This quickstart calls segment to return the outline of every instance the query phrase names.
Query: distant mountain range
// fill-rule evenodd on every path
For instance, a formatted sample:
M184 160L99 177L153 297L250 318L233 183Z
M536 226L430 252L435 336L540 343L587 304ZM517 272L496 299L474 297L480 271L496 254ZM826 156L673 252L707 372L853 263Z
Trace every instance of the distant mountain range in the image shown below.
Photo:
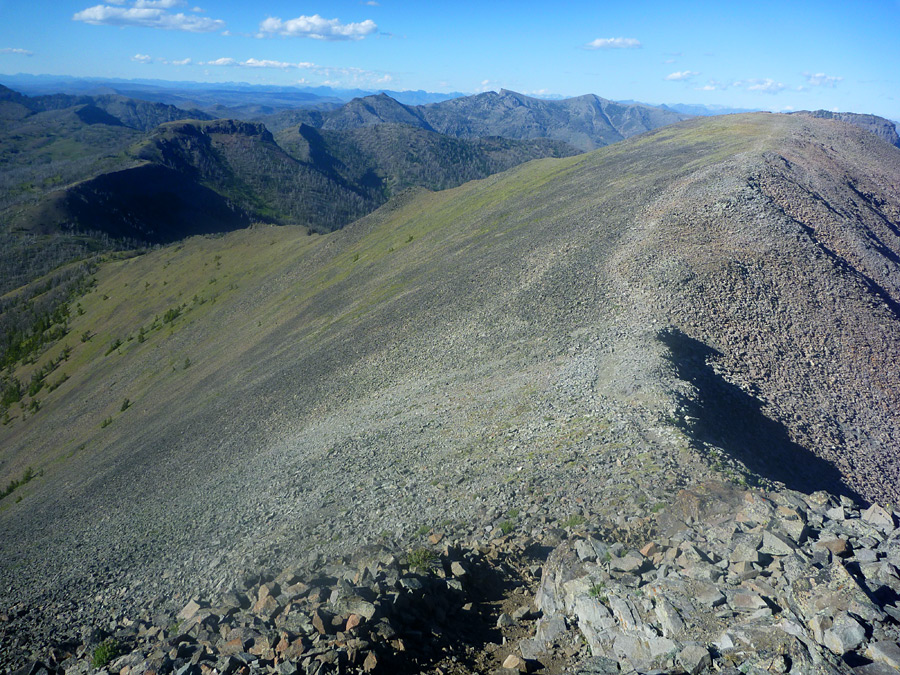
M95 96L58 94L29 97L0 85L0 251L1 293L91 250L171 242L192 235L233 230L258 222L301 225L320 232L337 229L378 207L396 193L414 185L439 190L499 172L535 158L571 156L579 150L553 139L454 138L423 128L385 123L376 129L319 130L297 123L278 129L277 140L263 124L232 120L212 120L206 112L108 94Z
M33 96L60 93L87 95L118 94L153 102L167 103L184 108L197 108L218 116L240 118L273 113L279 110L301 107L324 108L336 108L353 99L377 93L384 93L401 102L410 105L424 104L465 96L462 92L438 93L419 90L409 91L342 89L325 86L307 87L290 87L229 82L225 83L206 83L144 79L132 80L96 78L81 78L38 75L0 75L6 84L24 93Z
M494 136L518 139L550 138L564 142L584 151L589 151L649 130L686 119L688 115L638 104L626 105L591 95L559 100L538 99L507 90L500 90L425 105L407 106L383 94L356 99L337 109L328 111L296 111L289 114L292 122L303 121L311 126L329 130L345 130L388 123L409 125L459 138Z
M383 93L354 99L343 105L284 109L263 115L273 107L244 101L241 110L253 120L212 119L233 108L217 103L209 111L132 98L117 93L24 95L0 84L0 270L5 278L0 292L91 250L171 242L196 234L230 231L257 222L301 225L319 233L338 229L377 208L398 193L415 185L437 191L494 174L535 158L571 156L686 119L687 114L640 104L623 104L592 95L560 100L539 99L504 90L419 105L407 105ZM818 112L814 116L829 116L858 125L896 144L894 124L875 116ZM219 101L234 102L226 91ZM284 95L273 87L272 97Z

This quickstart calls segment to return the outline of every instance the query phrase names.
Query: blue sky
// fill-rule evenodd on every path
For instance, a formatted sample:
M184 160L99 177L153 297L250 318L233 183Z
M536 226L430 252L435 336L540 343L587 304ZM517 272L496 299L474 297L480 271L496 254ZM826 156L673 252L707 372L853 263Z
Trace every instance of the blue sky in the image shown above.
M105 0L0 0L0 72L290 85L329 85L348 88L476 92L504 88L535 95L577 95L591 92L610 99L632 99L655 103L700 103L774 110L823 109L869 112L900 120L900 0L862 3L836 2L639 2L464 2L385 0L235 2L222 0Z

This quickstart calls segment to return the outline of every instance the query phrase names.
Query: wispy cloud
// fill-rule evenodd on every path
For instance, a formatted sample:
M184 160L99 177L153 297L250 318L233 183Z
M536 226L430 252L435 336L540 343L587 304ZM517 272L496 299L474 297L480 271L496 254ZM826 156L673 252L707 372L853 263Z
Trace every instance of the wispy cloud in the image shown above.
M728 89L729 85L725 83L710 79L705 85L695 88L699 91L722 91Z
M241 65L236 59L228 57L224 57L210 61L203 62L199 65L214 66L236 66Z
M72 19L94 25L132 26L192 32L212 32L222 29L225 25L224 21L205 17L187 15L183 13L172 14L166 10L182 3L176 0L135 0L130 7L103 5L95 5L74 14Z
M178 60L171 60L161 59L161 63L168 65L180 66L184 66L192 64L192 58L185 58Z
M588 43L585 48L593 50L604 49L618 49L641 48L642 44L637 39L633 38L618 37L616 38L598 38Z
M134 8L171 8L186 5L186 0L134 0Z
M741 80L733 82L733 86L745 89L746 91L767 93L771 94L775 94L780 92L787 88L787 86L770 78L761 79L757 78L755 79Z
M34 52L19 48L8 48L0 48L0 54L15 54L19 55L32 56Z
M683 81L688 80L695 76L700 74L699 72L686 70L687 71L678 71L668 74L664 79L668 81Z
M316 14L311 16L301 16L294 19L284 20L277 17L269 17L260 23L258 37L265 37L279 35L289 37L302 37L327 41L360 40L377 31L377 25L370 19L357 23L341 23L339 19L326 19Z
M233 58L227 57L223 57L218 59L201 63L201 65L214 66L232 66L254 68L271 68L280 69L299 68L303 69L316 68L316 64L309 62L284 62L280 61L251 58L244 61L239 61Z
M151 62L152 58L150 55L137 53L133 56L131 60L140 63L147 64Z
M323 84L342 86L350 86L380 84L386 84L393 81L393 77L389 74L352 67L323 66L312 62L286 62L273 60L250 58L242 61L229 57L224 57L217 59L199 63L198 65L207 66L270 69L279 69L283 70L296 69L306 70L326 79ZM307 83L304 77L303 83Z
M362 4L364 4L368 6L376 7L380 6L380 3L375 0L367 0L367 1Z
M834 87L844 79L839 76L829 76L824 73L812 73L804 72L803 76L807 81L810 86Z

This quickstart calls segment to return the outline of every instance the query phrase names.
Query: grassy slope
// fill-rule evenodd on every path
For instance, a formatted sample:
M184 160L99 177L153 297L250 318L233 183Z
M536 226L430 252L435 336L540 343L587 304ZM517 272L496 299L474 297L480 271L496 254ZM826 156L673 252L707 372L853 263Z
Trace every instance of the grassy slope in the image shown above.
M95 290L80 302L86 314L73 317L70 336L65 342L74 349L71 358L59 368L71 378L54 392L38 395L44 409L23 423L21 417L1 430L5 450L1 480L18 475L28 465L42 468L83 446L92 452L119 446L142 428L146 415L153 418L162 410L199 411L206 399L219 395L208 390L211 382L231 381L238 388L252 382L254 371L271 369L251 358L275 344L279 355L325 352L335 339L359 340L359 329L395 303L398 296L416 294L401 309L447 301L449 279L456 278L462 292L451 295L467 309L497 304L486 296L487 287L507 283L503 275L523 275L515 256L522 243L536 236L552 243L557 234L542 230L542 222L562 221L560 211L574 224L625 192L639 194L649 189L664 170L686 171L762 141L770 128L752 121L712 120L699 132L688 127L663 131L583 157L533 162L501 175L440 193L424 193L397 208L386 208L342 233L311 237L295 228L257 228L211 239L199 238L136 258L104 265ZM183 316L152 330L155 318L184 306ZM478 269L486 288L474 286L463 271ZM640 176L657 159L669 161L652 174ZM651 148L651 156L635 161L634 149ZM118 414L125 397L135 402L135 408ZM141 326L148 332L145 343L136 342ZM99 424L111 415L115 424L102 430ZM356 347L360 352L373 347L363 338ZM117 339L124 344L112 353L104 354ZM79 339L86 330L94 336L84 344ZM678 143L678 153L668 152L667 143ZM56 356L57 348L49 348L44 359ZM487 317L486 323L502 323L500 317ZM602 178L602 192L596 191L597 177ZM17 373L24 382L30 368ZM193 365L184 371L186 357ZM544 195L557 195L550 203ZM604 235L616 239L616 231Z

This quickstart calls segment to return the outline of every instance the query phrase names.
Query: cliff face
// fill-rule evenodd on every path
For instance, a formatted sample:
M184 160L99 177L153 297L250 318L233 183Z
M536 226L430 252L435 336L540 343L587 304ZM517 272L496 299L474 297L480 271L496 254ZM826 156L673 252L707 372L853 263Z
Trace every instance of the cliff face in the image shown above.
M872 133L895 146L900 147L900 136L897 131L897 127L892 121L875 115L844 112L834 112L822 110L815 111L803 111L796 113L824 119L831 119L845 122L864 129Z

